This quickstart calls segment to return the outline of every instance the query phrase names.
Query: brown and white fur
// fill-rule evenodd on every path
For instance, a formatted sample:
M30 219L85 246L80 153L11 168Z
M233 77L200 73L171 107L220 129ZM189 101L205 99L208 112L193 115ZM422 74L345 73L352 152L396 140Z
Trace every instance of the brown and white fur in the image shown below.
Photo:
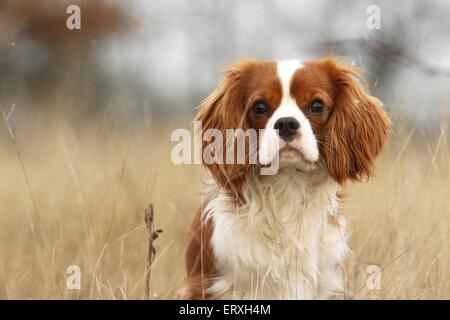
M357 70L332 58L308 62L246 60L231 66L227 71L224 80L212 94L202 103L196 120L202 121L203 131L213 128L221 130L242 128L265 129L264 136L258 140L259 164L227 164L215 163L206 165L213 179L201 208L195 217L190 231L187 255L187 281L180 295L187 299L325 299L343 290L341 263L348 252L346 222L339 209L340 203L339 189L346 180L357 181L372 175L374 159L382 149L389 132L389 122L380 102L369 94L360 83L361 79ZM277 152L281 163L276 175L261 175L258 170L273 159L273 152ZM274 139L280 144L277 150L271 150ZM294 121L283 124L291 127L280 127L279 121Z

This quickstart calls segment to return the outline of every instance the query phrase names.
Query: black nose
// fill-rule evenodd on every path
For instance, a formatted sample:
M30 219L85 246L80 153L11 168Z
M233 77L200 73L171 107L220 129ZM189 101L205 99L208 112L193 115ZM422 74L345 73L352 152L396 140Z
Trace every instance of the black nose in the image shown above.
M282 139L286 141L290 141L293 140L297 130L300 126L299 122L294 118L292 117L284 117L277 120L274 126L274 129L277 129L279 135Z

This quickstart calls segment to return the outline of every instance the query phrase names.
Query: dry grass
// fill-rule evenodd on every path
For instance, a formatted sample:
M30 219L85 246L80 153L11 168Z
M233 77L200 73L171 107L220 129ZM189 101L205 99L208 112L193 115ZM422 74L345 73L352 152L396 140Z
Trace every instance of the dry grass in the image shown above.
M19 299L142 299L144 295L148 234L144 220L144 210L151 201L154 205L156 227L165 231L157 240L158 252L152 268L151 297L169 298L184 275L184 252L186 231L200 200L202 170L197 166L176 166L171 163L169 129L121 135L113 130L97 127L78 132L69 125L59 121L50 123L46 120L45 125L28 128L16 128L18 150L23 159L22 167L3 123L1 128L5 143L0 144L0 298ZM445 126L441 136L424 143L417 142L421 136L418 132L397 132L377 164L376 177L367 184L348 185L348 198L344 206L351 219L353 256L346 267L347 298L406 299L450 298L450 208L450 153ZM381 290L368 290L365 283L367 277L366 269L372 263L383 268ZM80 265L82 274L80 291L66 289L66 268L72 264ZM25 173L30 181L31 191L25 179Z

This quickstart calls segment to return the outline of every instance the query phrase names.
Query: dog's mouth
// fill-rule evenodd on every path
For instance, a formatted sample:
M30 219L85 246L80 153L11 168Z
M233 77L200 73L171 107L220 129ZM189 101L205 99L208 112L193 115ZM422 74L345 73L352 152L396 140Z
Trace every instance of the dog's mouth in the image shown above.
M317 168L317 161L314 161L308 158L301 149L291 145L287 144L281 148L280 148L279 152L280 164L283 167L291 167L296 169L296 171L303 172L309 172Z
M288 144L287 145L280 149L279 151L279 155L283 157L290 157L295 158L303 156L300 150Z
M315 164L315 162L308 159L307 158L300 149L288 144L287 144L279 150L279 157L288 160L301 160L309 164Z

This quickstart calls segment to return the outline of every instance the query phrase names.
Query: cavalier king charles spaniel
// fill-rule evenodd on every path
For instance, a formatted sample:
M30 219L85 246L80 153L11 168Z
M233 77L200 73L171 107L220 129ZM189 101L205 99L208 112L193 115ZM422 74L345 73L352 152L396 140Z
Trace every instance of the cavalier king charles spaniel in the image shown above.
M363 80L357 70L332 58L306 62L297 60L277 61L244 60L229 67L222 82L200 106L196 120L201 123L203 134L212 129L224 134L230 129L257 130L258 136L255 148L257 161L250 161L250 152L245 153L244 161L233 163L225 161L209 161L204 163L212 177L209 189L190 229L186 257L188 278L180 293L184 299L328 299L343 291L342 262L348 252L348 231L340 207L340 188L347 181L358 181L372 175L375 157L380 153L389 133L389 120L378 99L370 95L362 84ZM277 159L277 172L270 174L260 173ZM224 150L237 153L228 140L223 146ZM202 152L207 148L207 141L202 141ZM246 146L251 149L248 137L244 136Z

